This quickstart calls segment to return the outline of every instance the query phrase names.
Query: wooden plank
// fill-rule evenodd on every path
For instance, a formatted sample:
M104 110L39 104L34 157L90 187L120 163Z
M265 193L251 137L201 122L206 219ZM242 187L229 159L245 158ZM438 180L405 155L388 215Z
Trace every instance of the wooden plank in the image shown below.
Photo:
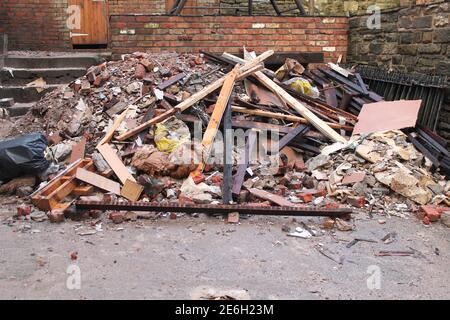
M251 188L247 190L255 196L262 199L270 201L280 206L287 207L294 207L297 205L287 200L283 197L273 194L263 190L252 188Z
M92 160L83 159L71 164L70 164L68 168L52 180L45 186L35 192L31 196L32 203L42 210L46 211L50 211L60 206L61 206L60 201L70 194L78 187L78 183L75 178L75 173L78 168L84 168L88 170L93 170L93 164Z
M137 182L122 162L112 147L108 144L104 144L97 147L98 150L102 155L105 160L109 165L121 182L125 184L127 180L132 180L130 181Z
M252 121L244 120L233 120L232 122L232 126L236 128L255 129L257 129L265 131L273 131L286 134L291 132L293 128L289 127L286 127L278 125L261 122Z
M323 86L323 90L327 104L333 107L338 107L338 102L337 97L336 88L330 87L331 86L327 84Z
M179 111L181 112L187 109L216 90L222 86L225 81L226 75L207 86L203 89L177 105L173 110L170 110L157 117L156 117L121 135L116 138L120 141L123 141L133 136L155 124L166 119L174 114ZM275 52L271 50L265 52L253 60L246 63L240 68L241 76L249 76L244 72L251 70L259 65L263 61ZM242 77L237 79L242 80Z
M185 77L187 75L183 72L172 77L158 85L157 87L159 90L163 90L167 88L176 83Z
M259 81L272 91L277 93L288 105L294 109L299 113L307 120L317 129L322 133L329 138L334 142L339 142L346 143L347 139L339 134L335 131L322 120L315 115L296 99L289 94L269 78L261 72L259 71L254 74L254 75ZM246 61L241 59L242 63Z
M278 143L279 145L279 150L280 150L287 146L291 141L297 137L297 136L302 135L309 131L309 127L308 127L304 125L299 125L289 133L285 135L282 139L280 139Z
M119 195L121 194L121 190L120 184L116 182L106 178L98 174L89 171L82 168L78 168L75 177L79 180L94 186L100 189Z
M114 115L123 111L128 107L128 103L122 101L115 104L115 105L105 112L111 118L113 118Z
M304 124L309 124L309 122L304 118L280 113L276 113L262 110L254 109L247 109L242 107L236 106L232 106L232 111L246 114L266 117L268 118L281 119ZM347 131L352 131L354 127L350 126L343 126L339 124L326 122L327 125L334 129L343 129Z
M124 185L121 191L121 195L131 201L137 201L140 197L144 189L144 187L136 182L129 180L127 180Z
M98 142L97 148L102 145L110 142L110 141L114 135L115 131L118 129L125 118L127 113L128 109L124 111L123 111L121 115L115 119L112 126L111 127L99 143Z
M79 143L78 143L72 147L72 149L69 163L73 163L80 159L83 159L85 155L86 142L87 142L85 137L82 137L82 138Z
M191 173L191 177L195 176L201 173L205 167L205 163L208 159L210 155L212 146L221 122L224 112L226 108L234 87L236 79L239 73L240 68L237 64L234 69L228 74L222 88L216 103L202 141L203 157L202 161L195 170Z
M71 194L75 195L76 196L86 196L92 194L93 190L94 192L94 187L91 185L87 185L89 186L79 186L74 189Z

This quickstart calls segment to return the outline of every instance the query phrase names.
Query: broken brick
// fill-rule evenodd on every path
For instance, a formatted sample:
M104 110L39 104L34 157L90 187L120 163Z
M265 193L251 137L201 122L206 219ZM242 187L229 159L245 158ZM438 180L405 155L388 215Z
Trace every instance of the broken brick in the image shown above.
M125 219L124 218L124 213L120 212L111 212L109 215L109 219L113 221L113 223L118 224L119 224L123 223Z
M192 177L195 184L198 184L205 181L206 179L204 175L202 174L198 174Z
M30 215L32 211L32 207L28 205L19 205L21 206L17 207L17 216L21 217L22 216L26 216Z
M60 223L64 221L65 219L64 210L54 210L48 213L48 217L50 221L50 222L55 223Z
M364 208L366 201L364 197L348 197L347 199L347 203L355 207L360 208Z
M138 64L137 66L136 64L135 73L135 77L138 79L144 79L146 72L145 68L142 64Z
M426 216L430 222L435 222L439 220L441 216L441 210L439 210L438 206L432 205L422 205L420 208L420 212L422 212L424 217L423 218L424 220Z
M297 195L303 202L308 203L312 201L313 199L313 194L311 193L299 193L301 194L297 194Z

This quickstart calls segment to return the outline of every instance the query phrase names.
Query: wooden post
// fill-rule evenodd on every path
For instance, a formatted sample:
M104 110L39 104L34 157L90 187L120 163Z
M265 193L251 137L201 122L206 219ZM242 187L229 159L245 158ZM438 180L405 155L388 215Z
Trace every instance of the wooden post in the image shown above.
M227 76L217 101L209 123L204 135L202 142L203 154L202 161L195 170L191 174L191 178L201 174L210 155L213 143L215 138L225 110L233 90L236 79L240 71L239 65L236 65L235 67Z
M233 147L232 117L232 110L231 106L233 98L233 94L229 100L224 114L223 121L223 132L224 142L223 157L224 161L223 180L223 203L228 205L232 200L232 175L233 159L232 155Z

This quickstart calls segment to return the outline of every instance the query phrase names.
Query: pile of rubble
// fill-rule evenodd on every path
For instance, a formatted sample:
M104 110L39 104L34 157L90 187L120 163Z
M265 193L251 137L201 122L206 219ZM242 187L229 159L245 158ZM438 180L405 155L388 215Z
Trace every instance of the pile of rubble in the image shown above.
M254 53L244 52L245 60L226 53L221 56L205 53L200 55L168 53L155 54L137 53L123 56L122 60L109 62L90 68L85 76L48 94L33 108L31 113L16 122L8 136L13 137L26 133L40 132L46 135L27 135L0 143L0 155L9 161L12 176L4 175L0 192L29 197L34 205L56 222L83 215L98 216L100 211L108 210L110 218L116 223L122 222L133 212L169 212L172 218L179 212L228 214L228 222L238 222L238 213L286 215L329 216L339 229L353 210L365 211L369 214L407 216L416 211L425 223L446 217L450 184L431 162L408 141L408 135L399 130L408 126L399 126L376 131L351 135L366 106L374 102L382 102L382 98L369 91L357 74L333 64L314 70L308 70L291 58L276 72L264 68L262 62L274 52L268 51L257 57ZM30 214L34 210L22 206L18 208L20 216ZM242 128L243 136L235 135Z

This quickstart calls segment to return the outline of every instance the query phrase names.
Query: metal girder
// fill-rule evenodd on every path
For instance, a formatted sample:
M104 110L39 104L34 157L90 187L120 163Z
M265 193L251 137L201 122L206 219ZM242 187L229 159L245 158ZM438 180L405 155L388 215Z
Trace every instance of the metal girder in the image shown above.
M150 202L124 202L120 201L110 202L84 201L77 201L75 204L77 210L103 210L126 211L171 212L199 213L216 214L226 214L234 212L239 212L240 214L263 215L294 216L324 216L337 217L350 214L354 211L350 208L324 209L313 208L301 206L289 207L276 207L241 205L186 205Z

